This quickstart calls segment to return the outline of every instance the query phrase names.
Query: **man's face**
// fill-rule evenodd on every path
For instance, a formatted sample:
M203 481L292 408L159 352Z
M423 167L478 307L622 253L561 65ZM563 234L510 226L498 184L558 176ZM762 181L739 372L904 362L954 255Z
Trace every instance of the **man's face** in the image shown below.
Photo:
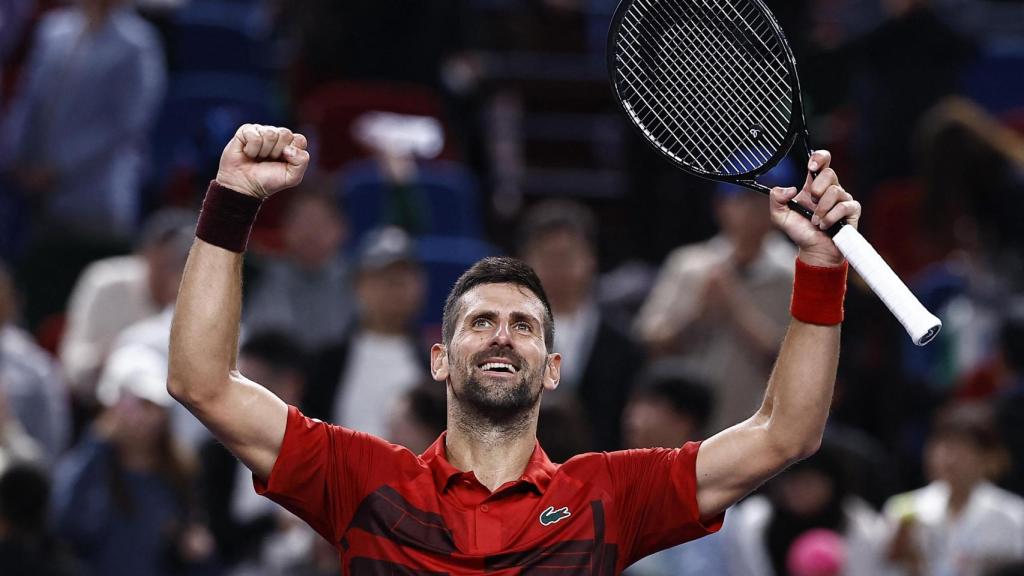
M587 297L592 283L596 265L593 252L584 236L569 230L561 230L545 234L531 241L523 255L524 260L534 269L541 281L556 313L571 312Z
M366 270L359 273L356 279L356 292L361 312L365 321L377 326L383 325L399 329L407 329L420 313L426 289L425 279L421 269L417 265L406 262L398 262L377 270Z
M347 233L345 225L337 213L320 201L309 198L302 198L298 204L290 208L283 225L283 237L286 250L290 257L301 266L308 269L319 269L336 258Z
M462 296L452 339L449 347L436 343L431 351L433 377L439 381L448 380L454 401L494 422L508 421L534 408L538 402L543 389L555 389L559 378L560 355L547 353L543 329L544 308L539 299L526 288L511 284L485 284L473 288Z

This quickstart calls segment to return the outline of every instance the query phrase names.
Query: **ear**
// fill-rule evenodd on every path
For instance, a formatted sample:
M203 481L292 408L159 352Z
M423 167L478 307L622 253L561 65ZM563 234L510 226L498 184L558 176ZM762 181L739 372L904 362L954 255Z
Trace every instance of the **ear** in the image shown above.
M443 344L435 343L431 348L431 371L432 377L435 381L442 382L446 381L449 376L449 369L447 349Z
M560 373L561 355L558 353L553 353L548 355L544 373L543 385L546 390L555 390L559 384L560 378Z

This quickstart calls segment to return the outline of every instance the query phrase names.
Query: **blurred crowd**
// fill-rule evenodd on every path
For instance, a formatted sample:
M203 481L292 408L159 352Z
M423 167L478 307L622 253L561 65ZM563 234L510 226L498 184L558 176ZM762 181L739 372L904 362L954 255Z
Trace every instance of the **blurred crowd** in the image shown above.
M439 337L442 300L459 273L484 254L514 254L534 267L548 292L556 325L555 349L564 355L562 385L544 397L538 436L555 462L585 451L677 445L709 436L756 411L786 326L795 252L770 226L763 196L686 177L651 152L618 112L606 82L605 36L615 0L134 0L0 0L0 573L7 575L336 575L334 550L294 517L253 492L249 473L166 393L167 349L173 306L202 196L226 142L243 122L286 125L309 136L314 164L301 187L265 203L248 247L239 370L306 414L383 437L419 453L445 428L445 388L429 379L426 351ZM945 324L935 343L917 349L857 276L851 273L837 391L823 448L728 511L723 532L643 560L629 575L1024 575L1024 226L1024 3L1019 0L768 0L795 47L814 146L831 149L842 181L865 205L862 231ZM802 159L794 157L764 177L772 185L802 182Z

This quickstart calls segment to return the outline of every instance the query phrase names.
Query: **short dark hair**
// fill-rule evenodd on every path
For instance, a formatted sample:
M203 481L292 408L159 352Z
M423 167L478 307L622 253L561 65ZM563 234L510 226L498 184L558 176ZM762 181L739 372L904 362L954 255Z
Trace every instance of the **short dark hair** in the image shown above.
M984 451L991 450L998 450L1001 446L1001 439L996 425L992 406L984 401L975 401L950 404L938 411L935 415L931 435L932 440L943 439L961 439L969 442L977 448Z
M426 380L406 392L409 409L413 420L429 429L434 436L438 435L445 430L447 423L447 409L445 387L432 380Z
M285 333L277 330L265 330L255 332L245 338L240 349L240 354L263 362L275 371L292 371L299 372L303 371L305 357L305 353L295 340Z
M698 430L704 430L709 422L714 408L715 399L711 387L697 376L686 372L663 367L655 366L640 377L632 396L634 400L649 400L665 403L675 414L692 417Z
M517 239L517 248L521 256L529 248L532 242L539 240L542 236L556 232L569 232L577 235L583 239L588 246L592 246L596 243L597 229L593 213L584 205L578 202L562 199L554 199L541 202L533 206L525 215Z
M530 290L541 302L544 308L543 328L545 344L550 351L554 341L554 322L549 302L539 279L533 269L521 260L510 257L487 257L477 262L459 277L448 296L444 306L442 322L442 338L445 345L449 345L454 335L456 319L460 311L461 297L476 286L487 284L513 284Z

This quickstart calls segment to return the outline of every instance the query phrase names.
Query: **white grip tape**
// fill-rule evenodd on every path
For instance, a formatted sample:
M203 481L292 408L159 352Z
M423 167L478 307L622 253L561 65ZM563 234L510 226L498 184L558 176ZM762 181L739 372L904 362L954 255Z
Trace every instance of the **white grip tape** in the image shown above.
M834 243L847 259L851 265L878 296L904 327L916 345L922 346L932 339L941 327L941 321L927 310L864 237L852 226L846 225L833 238Z

